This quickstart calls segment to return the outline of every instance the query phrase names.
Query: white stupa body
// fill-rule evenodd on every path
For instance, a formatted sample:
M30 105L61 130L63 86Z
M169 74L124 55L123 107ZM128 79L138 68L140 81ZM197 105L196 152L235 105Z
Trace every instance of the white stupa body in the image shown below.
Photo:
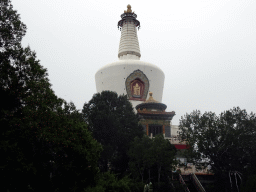
M140 61L140 55L141 57L137 33L137 26L139 25L139 21L136 20L136 14L132 13L128 6L127 12L121 15L122 19L118 24L122 29L118 55L119 60L115 62L106 65L101 68L96 72L95 76L96 84L96 88L97 92L101 92L105 90L113 91L120 95L127 95L133 106L134 107L139 104L145 101L148 96L148 92L154 92L154 97L157 101L162 102L163 89L164 85L164 79L165 77L163 71L157 66L147 62Z

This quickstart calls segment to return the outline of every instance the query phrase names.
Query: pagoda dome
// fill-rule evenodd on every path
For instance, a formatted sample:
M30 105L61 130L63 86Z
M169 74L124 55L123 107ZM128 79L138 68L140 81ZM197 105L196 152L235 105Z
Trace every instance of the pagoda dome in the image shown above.
M151 91L149 94L149 98L143 103L139 104L136 106L136 110L147 111L166 111L164 110L168 107L166 105L155 100L152 95L154 94Z

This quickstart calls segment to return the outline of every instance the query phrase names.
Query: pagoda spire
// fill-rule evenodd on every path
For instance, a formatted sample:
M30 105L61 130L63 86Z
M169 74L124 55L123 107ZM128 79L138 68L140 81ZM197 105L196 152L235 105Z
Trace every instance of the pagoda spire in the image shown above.
M140 28L140 23L137 19L136 20L137 16L133 11L132 13L131 6L127 4L127 11L124 11L124 12L121 16L122 19L118 22L118 28L122 31L121 34L120 42L119 46L118 57L120 59L132 59L139 60L141 56L137 34L137 27Z

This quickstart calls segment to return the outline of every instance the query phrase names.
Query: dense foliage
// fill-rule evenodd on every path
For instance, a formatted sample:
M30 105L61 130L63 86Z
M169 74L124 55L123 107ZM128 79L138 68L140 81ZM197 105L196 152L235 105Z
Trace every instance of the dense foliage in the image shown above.
M41 65L34 52L28 47L22 48L21 41L26 32L26 25L21 22L19 16L12 6L10 0L0 0L0 93L1 97L0 104L0 145L1 191L142 191L144 184L153 181L153 186L157 183L164 186L160 191L166 191L170 184L168 180L172 166L176 164L174 158L176 151L174 147L160 135L151 140L145 136L131 105L126 96L119 96L115 93L108 91L95 94L89 102L84 104L82 115L72 102L67 104L63 99L57 97L51 87L46 69ZM225 159L222 163L224 167L231 162L225 170L239 171L243 172L246 183L243 187L248 191L256 187L250 182L255 181L255 175L250 174L255 170L253 163L255 156L255 142L251 139L255 136L254 127L254 116L249 120L242 115L236 115L240 118L236 127L242 127L237 132L232 129L223 133L225 137L220 148ZM209 147L204 152L205 142L200 142L201 136L190 129L186 132L184 128L184 136L192 146L198 145L201 153L214 160L215 151L210 155L205 152L215 147ZM213 137L215 131L207 133L211 142L215 142L223 135ZM221 122L227 127L230 115L227 115ZM245 168L239 167L239 161L247 163ZM230 142L237 138L241 147L237 147L233 150L233 146L238 146L238 141ZM218 161L212 161L213 166L218 165ZM191 154L198 154L198 151L192 150ZM234 153L236 159L229 158ZM187 127L188 123L184 122L183 127ZM244 155L240 156L242 150ZM232 169L237 167L242 169ZM216 170L222 170L222 167Z
M143 133L143 129L138 123L138 119L134 112L131 104L128 100L126 96L118 96L116 93L108 91L103 91L103 92L95 94L89 102L84 104L83 111L83 116L86 121L88 125L89 130L93 132L93 136L103 147L103 151L100 160L101 171L108 171L108 164L111 163L111 170L119 174L123 175L126 171L128 167L128 161L127 152L129 148L129 143L131 143L136 136L142 137Z
M72 191L76 189L82 191L86 186L93 185L97 179L99 170L97 163L101 150L101 146L93 139L91 133L87 130L87 126L73 104L68 104L63 100L57 97L54 93L47 77L47 70L40 65L35 53L31 51L29 47L23 48L21 45L21 41L26 31L26 26L21 22L18 14L13 9L10 0L1 0L0 31L0 88L1 98L0 124L1 146L0 150L1 156L0 164L1 168L1 191L28 191L51 190L49 191L67 190Z
M211 112L200 113L200 111L195 111L190 114L186 114L185 117L180 120L180 131L181 129L180 137L184 140L186 140L191 147L189 150L189 154L197 161L207 160L208 164L210 164L214 172L217 179L217 184L214 186L220 190L226 189L227 190L237 189L241 183L245 184L250 175L255 174L256 168L255 164L256 158L256 117L254 113L248 114L244 109L243 111L238 107L226 111L217 116Z
M163 184L167 188L164 190L170 190L171 185L168 178L171 178L171 173L174 167L177 163L175 160L175 156L177 151L175 147L167 140L166 141L161 133L152 139L145 135L142 139L136 137L132 143L128 153L130 160L129 167L135 178L139 176L144 183L146 178L147 183L154 181L154 185L159 185Z

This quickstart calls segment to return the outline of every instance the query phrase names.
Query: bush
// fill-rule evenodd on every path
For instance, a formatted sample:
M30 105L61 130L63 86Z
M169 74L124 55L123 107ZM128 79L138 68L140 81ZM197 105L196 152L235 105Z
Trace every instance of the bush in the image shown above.
M84 191L89 192L96 192L107 191L124 192L128 192L135 191L130 189L136 187L131 183L133 183L131 179L127 176L126 176L119 180L118 181L116 177L112 172L111 174L109 170L108 172L101 173L101 174L97 183L96 186L89 187L84 190Z
M254 174L255 175L250 175L247 180L245 184L242 188L241 191L247 192L256 191L256 175Z

